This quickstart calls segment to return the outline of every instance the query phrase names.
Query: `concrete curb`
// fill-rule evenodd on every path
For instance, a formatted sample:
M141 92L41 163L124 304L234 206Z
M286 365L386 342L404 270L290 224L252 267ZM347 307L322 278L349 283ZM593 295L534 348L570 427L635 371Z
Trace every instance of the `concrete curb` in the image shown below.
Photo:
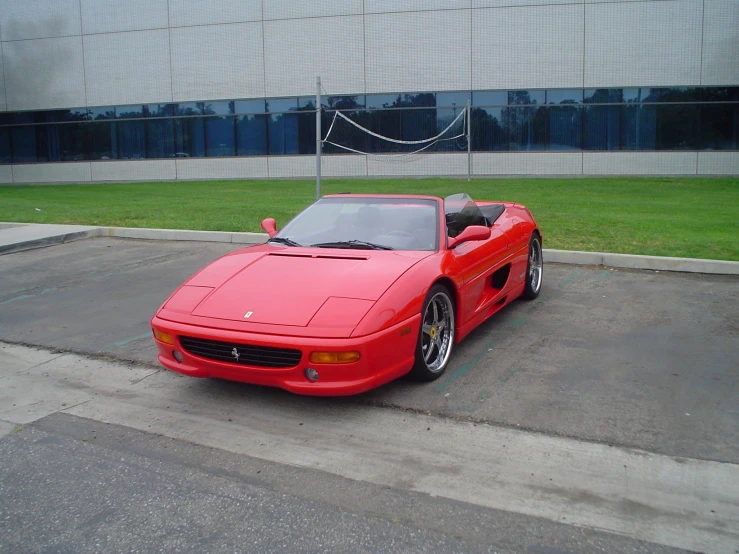
M0 245L0 254L59 244L70 241L101 236L150 240L217 242L249 245L263 243L268 239L265 233L205 231L137 228L99 227L82 228L78 226L48 225L57 229L67 227L76 231L64 233L5 246ZM544 249L544 258L546 262L582 265L600 265L608 267L728 275L739 275L739 262L715 260L591 252ZM27 226L39 227L32 224L0 222L0 229Z
M685 258L591 252L544 249L543 252L545 261L556 263L587 265L600 265L609 267L697 273L732 275L739 275L739 262L716 260Z
M70 230L61 232L57 231L41 236L26 239L22 239L6 244L0 244L0 255L9 254L22 251L46 247L89 238L100 236L100 229L95 227L91 228L83 228L76 226L68 226ZM0 229L16 228L21 226L2 226ZM54 227L64 227L55 225ZM73 229L82 229L80 230L71 230Z
M219 242L242 244L261 244L267 240L267 235L262 233L242 232L230 232L208 231L132 228L102 227L100 236L152 240L186 241Z

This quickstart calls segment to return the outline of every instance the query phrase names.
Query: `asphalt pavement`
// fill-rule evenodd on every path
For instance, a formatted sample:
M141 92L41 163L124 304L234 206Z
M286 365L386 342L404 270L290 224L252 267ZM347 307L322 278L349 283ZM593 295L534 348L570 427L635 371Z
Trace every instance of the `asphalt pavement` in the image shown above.
M442 379L426 385L403 379L355 398L354 402L409 410L638 448L669 455L739 463L739 413L736 388L739 375L739 277L612 269L600 267L546 264L542 295L533 302L518 301L502 310L463 341L454 351L450 366ZM0 284L0 340L157 365L149 320L157 308L179 284L210 261L239 247L233 244L122 240L97 238L0 257L3 278ZM291 398L290 394L235 383L263 394Z
M458 346L445 377L429 385L402 380L350 399L314 399L248 385L183 377L157 368L148 320L158 306L184 279L217 257L241 246L227 243L182 243L98 238L0 256L0 341L44 347L43 351L6 346L0 361L0 444L0 551L94 551L122 549L203 551L592 552L660 551L658 544L720 553L736 539L737 502L708 486L724 470L735 487L739 457L739 412L736 385L739 374L739 281L738 277L546 264L542 296L534 302L514 302ZM429 433L441 428L435 442L414 444L412 438L428 420ZM659 499L669 483L686 492L684 504L672 497ZM240 466L282 476L269 482ZM277 486L291 471L303 472L286 487ZM382 429L397 428L397 438L387 432L387 446L382 446ZM99 496L79 492L104 486L106 493ZM296 533L279 530L289 520ZM53 352L83 353L82 359ZM436 465L418 462L439 456ZM484 451L497 461L490 468ZM505 456L503 448L521 447ZM603 468L590 473L587 463Z

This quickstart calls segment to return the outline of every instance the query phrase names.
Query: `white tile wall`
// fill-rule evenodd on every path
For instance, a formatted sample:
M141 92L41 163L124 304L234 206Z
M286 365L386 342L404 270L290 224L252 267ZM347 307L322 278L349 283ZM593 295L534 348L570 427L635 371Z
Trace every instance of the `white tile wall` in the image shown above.
M262 17L262 0L169 0L170 25L174 27L255 21L260 21ZM271 0L265 0L265 5Z
M358 15L362 14L362 0L342 0L338 2L335 0L312 0L308 1L282 0L268 0L263 3L264 15L264 20L320 17L324 17L346 15Z
M0 27L3 41L48 38L77 35L81 34L79 0L1 0L0 5Z
M6 99L5 82L3 53L2 43L0 41L0 110L6 110L7 108Z
M91 180L96 182L101 181L143 181L174 180L176 176L175 160L132 160L128 161L115 161L91 162Z
M0 183L8 184L13 182L12 173L12 165L0 165Z
M365 88L364 75L363 16L346 16L341 17L269 21L264 22L266 96L315 95L316 76L320 76L324 87L329 95L364 92Z
M701 85L726 85L739 83L739 0L705 0L704 12Z
M268 157L268 168L269 178L298 178L315 177L315 158L311 156L282 156L278 157Z
M151 30L84 36L84 42L88 105L94 106L121 105L148 102L167 102L172 101L169 41L169 30Z
M583 5L547 5L532 7L496 8L473 10L472 23L472 89L556 88L581 87L583 80Z
M345 177L366 176L367 172L367 168L365 156L348 154L339 156L322 156L322 175L326 177ZM315 176L315 168L313 172L311 176Z
M493 7L526 6L531 6L551 4L583 4L586 0L503 0L472 0L472 8ZM601 2L602 0L594 0Z
M193 159L176 159L178 179L187 180L206 179L235 179L268 178L267 157L241 157L239 158L215 158Z
M728 152L698 152L698 162L697 173L701 175L739 175L739 152L726 151Z
M453 11L428 11L369 15L365 16L366 42L365 55L366 61L367 92L383 92L465 90L470 88L470 10L457 10Z
M241 23L230 25L200 26L171 29L173 96L175 101L246 98L265 96L264 78L262 28L262 23Z
M168 24L167 0L79 0L82 14L82 31L86 34L115 32L166 28Z
M473 169L475 175L579 175L582 170L582 153L518 152L502 152L498 153L473 153Z
M696 172L697 156L695 152L624 152L592 153L584 152L583 157L583 174L588 175L694 175Z
M5 93L8 110L44 109L85 106L85 84L83 64L82 39L79 35L67 37L9 42L4 42L2 46L4 73L6 88Z
M467 154L452 153L428 154L424 156L404 158L390 158L382 156L372 156L367 159L368 176L432 176L436 175L443 176L458 176L467 175Z
M586 5L585 44L585 87L697 85L700 81L700 68L702 0L668 0L662 1L602 3Z
M89 162L81 163L60 163L38 164L21 164L13 166L14 183L40 183L67 182L72 183L87 182L91 181L90 166Z
M471 8L471 0L365 0L364 5L365 13L382 13L412 11L437 10L444 10L467 9Z

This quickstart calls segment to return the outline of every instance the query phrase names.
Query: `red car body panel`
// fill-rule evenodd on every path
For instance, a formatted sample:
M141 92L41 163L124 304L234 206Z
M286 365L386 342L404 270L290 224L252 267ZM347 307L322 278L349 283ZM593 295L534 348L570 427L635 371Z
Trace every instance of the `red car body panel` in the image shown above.
M433 197L380 195L341 195L379 198L430 199L438 202L440 243L437 251L365 250L284 246L272 243L248 247L222 257L198 272L169 297L151 321L153 328L174 337L174 345L155 340L162 365L177 372L198 377L215 377L262 385L277 386L296 393L315 395L349 395L367 391L408 373L413 366L424 299L430 288L440 281L452 290L456 308L455 342L459 342L477 326L524 292L529 239L538 226L524 206L500 202L476 202L480 206L504 203L505 209L492 226L489 240L464 242L448 249L442 199ZM181 341L186 337L231 344L299 351L299 362L291 367L267 367L207 358L188 351ZM339 364L321 364L310 362L311 352L350 352L359 352L359 361ZM316 370L321 377L314 383L305 376L307 366ZM175 349L182 360L174 359Z

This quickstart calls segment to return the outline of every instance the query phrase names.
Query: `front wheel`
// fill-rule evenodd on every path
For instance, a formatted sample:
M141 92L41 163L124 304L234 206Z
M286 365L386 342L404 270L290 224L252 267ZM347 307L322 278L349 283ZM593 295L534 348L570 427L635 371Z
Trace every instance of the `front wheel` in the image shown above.
M541 239L537 232L534 232L531 237L529 245L529 250L525 288L521 298L528 300L532 300L538 297L541 290L543 271L543 260L541 243Z
M415 363L410 375L415 379L423 381L432 381L439 378L444 372L448 364L454 344L455 320L454 304L447 288L442 285L438 284L432 287L424 300L421 323L415 356Z

